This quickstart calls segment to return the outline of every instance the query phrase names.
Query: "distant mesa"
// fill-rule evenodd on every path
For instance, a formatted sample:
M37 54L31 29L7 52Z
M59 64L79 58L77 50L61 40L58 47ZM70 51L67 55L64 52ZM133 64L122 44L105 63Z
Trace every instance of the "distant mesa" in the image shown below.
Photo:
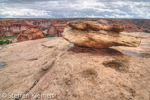
M45 33L43 33L41 28L37 26L33 25L31 26L29 27L31 28L27 28L27 29L22 31L17 37L17 42L20 42L30 40L34 40L42 38L45 38L46 37Z
M84 47L99 48L107 48L113 46L122 46L135 47L139 46L141 41L140 40L139 38L126 32L122 32L125 30L125 26L121 25L117 25L113 24L114 25L108 24L106 23L109 23L105 20L97 21L99 22L89 21L85 21L73 22L69 23L67 28L65 28L64 32L62 34L63 38L72 43L77 44L75 45Z

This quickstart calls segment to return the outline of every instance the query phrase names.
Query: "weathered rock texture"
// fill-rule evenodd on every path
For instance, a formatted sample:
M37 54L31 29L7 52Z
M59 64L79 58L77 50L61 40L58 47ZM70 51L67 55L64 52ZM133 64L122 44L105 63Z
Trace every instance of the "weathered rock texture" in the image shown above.
M30 27L30 26L35 25L39 26L41 29L48 29L50 27L52 20L48 19L16 19L12 20L4 20L0 21L0 26L3 30L4 35L7 36L17 35L23 30Z
M71 20L53 20L51 25L48 29L47 34L50 36L59 37L63 36L60 34L65 30L63 29L67 26L67 22L71 22Z
M22 31L17 37L17 42L20 42L29 40L33 40L42 38L46 37L45 33L43 33L41 28L37 26L29 26L31 27L27 29Z
M98 48L107 48L113 46L123 46L136 47L140 45L140 39L134 35L130 34L131 33L122 32L125 28L124 26L112 25L108 25L100 24L96 22L90 21L83 21L81 22L69 23L67 28L65 28L64 32L62 34L63 37L70 42L75 44L79 46L87 47Z
M147 32L150 33L150 20L144 19L126 19L126 21L128 21L132 23L133 23L133 24L138 26L138 28L143 30L143 32Z
M130 22L126 20L116 19L106 19L109 23L110 24L123 25L125 26L125 31L128 32L141 32L145 29L137 26L137 25Z
M0 69L0 100L16 100L18 99L13 98L9 99L8 97L4 98L3 99L1 95L4 93L9 94L7 93L19 94L17 93L28 94L50 94L48 95L54 94L54 99L51 100L113 100L150 100L150 67L149 69L150 62L150 58L140 58L128 55L124 53L119 49L110 49L112 48L105 49L95 50L88 48L76 47L78 46L72 47L67 46L71 43L60 37L57 38L50 39L46 38L32 41L28 41L12 44L7 46L4 53L0 53L0 62L4 62L8 65L5 67ZM138 48L130 47L130 49L136 49L135 52L140 51L150 54L150 34L144 34L140 33L141 37L142 44ZM25 99L23 97L18 100L49 100L49 99L31 97L33 98ZM121 47L123 50L129 47ZM146 47L143 47L144 44L147 44ZM145 52L145 49L149 51Z
M7 36L17 35L18 34L23 30L29 27L30 25L31 24L39 26L42 29L48 29L49 27L48 35L57 36L61 36L61 32L62 33L64 28L66 27L66 23L71 21L75 19L12 19L14 20L6 19L1 19L0 22L0 26L3 30L4 35ZM130 19L104 19L106 20L110 23L108 24L112 24L125 25L125 31L130 32L149 32L150 28L149 30L149 22L150 22L149 20L139 19L138 20L132 19L128 20ZM84 20L91 21L97 21L100 19L86 19ZM54 30L53 28L54 26ZM50 30L51 28L51 32Z
M19 34L21 31L25 29L30 27L32 24L27 21L23 20L11 20L13 21L5 20L7 21L2 21L0 24L0 26L3 30L3 34L4 32L5 36L10 36Z
M4 35L3 30L4 29L0 28L0 38L5 37L5 33Z

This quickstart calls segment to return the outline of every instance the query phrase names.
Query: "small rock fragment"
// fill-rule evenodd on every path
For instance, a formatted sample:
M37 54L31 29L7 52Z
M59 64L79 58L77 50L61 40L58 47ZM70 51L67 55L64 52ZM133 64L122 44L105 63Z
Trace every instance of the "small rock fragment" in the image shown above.
M56 59L57 58L54 58L52 59L48 62L42 66L42 69L45 71L49 69Z

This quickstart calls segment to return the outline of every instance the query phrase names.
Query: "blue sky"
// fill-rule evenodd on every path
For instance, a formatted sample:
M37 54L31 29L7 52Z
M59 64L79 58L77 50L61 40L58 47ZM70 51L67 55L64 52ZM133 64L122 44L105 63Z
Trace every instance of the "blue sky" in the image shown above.
M150 19L150 0L0 0L0 18L137 18Z

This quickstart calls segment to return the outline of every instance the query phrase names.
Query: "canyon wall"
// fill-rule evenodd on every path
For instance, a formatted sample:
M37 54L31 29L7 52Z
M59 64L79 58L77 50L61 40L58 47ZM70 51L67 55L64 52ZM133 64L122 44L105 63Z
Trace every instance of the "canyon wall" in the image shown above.
M4 35L3 30L4 29L0 28L0 38L5 37L5 33Z
M146 19L133 19L135 20L129 19L125 19L128 21L136 25L140 28L142 28L144 32L149 32L150 34L150 20ZM145 30L144 31L144 29L145 29Z
M33 20L30 21L29 19L28 21L33 24L38 26L42 29L47 29L51 26L52 20L48 19L37 19Z
M125 31L128 32L143 32L144 28L141 28L134 24L128 21L121 19L106 19L109 23L110 24L124 25L125 25Z
M47 33L49 36L53 36L60 37L62 32L63 32L64 28L66 27L68 22L80 20L97 21L101 19L88 19L84 18L86 19L1 19L0 22L0 38L3 37L8 36L17 35L22 32L20 31L27 29L25 28L29 28L30 25L36 25L40 27L42 29L48 29ZM150 22L150 20L140 19L104 19L107 20L109 23L110 24L125 25L125 31L128 32L150 32L150 26L149 28Z
M0 26L4 35L7 36L17 35L18 34L23 30L32 25L32 24L27 21L23 20L8 20L4 21L1 21Z
M61 34L64 30L65 27L67 27L67 22L71 22L71 20L64 20L57 19L53 20L51 25L48 29L47 34L50 36L59 37L63 36Z
M51 20L49 19L16 19L12 20L4 20L0 21L0 25L1 31L0 35L3 34L5 35L0 36L1 37L9 36L18 35L20 32L21 34L21 31L26 29L27 28L28 28L32 25L36 25L40 27L42 29L47 29L49 28L51 24Z

